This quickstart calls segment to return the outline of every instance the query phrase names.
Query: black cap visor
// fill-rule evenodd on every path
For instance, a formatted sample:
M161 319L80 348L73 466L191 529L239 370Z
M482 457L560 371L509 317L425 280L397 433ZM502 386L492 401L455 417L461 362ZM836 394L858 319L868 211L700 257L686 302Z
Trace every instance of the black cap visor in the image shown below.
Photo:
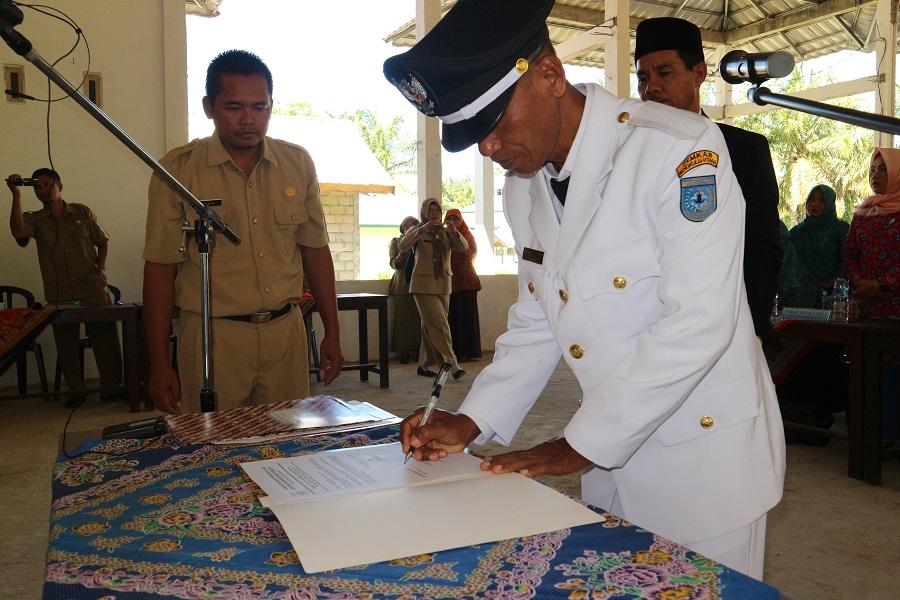
M516 87L515 83L473 117L469 119L452 124L442 124L441 144L448 152L459 152L474 144L478 143L490 134L499 122L509 103Z

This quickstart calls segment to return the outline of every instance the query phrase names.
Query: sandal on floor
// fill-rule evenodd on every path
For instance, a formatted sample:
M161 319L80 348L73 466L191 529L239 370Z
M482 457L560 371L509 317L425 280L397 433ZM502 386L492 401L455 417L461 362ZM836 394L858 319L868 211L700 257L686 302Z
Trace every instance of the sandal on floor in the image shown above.
M436 377L437 374L429 369L419 366L417 369L417 375L427 377Z

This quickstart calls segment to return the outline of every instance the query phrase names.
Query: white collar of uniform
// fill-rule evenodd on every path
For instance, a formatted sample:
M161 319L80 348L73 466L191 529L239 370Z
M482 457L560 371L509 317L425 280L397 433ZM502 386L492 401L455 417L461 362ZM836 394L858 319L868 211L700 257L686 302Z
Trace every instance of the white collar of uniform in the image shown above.
M584 109L579 126L562 168L558 172L553 163L547 163L543 169L549 178L563 180L571 176L587 126L588 119L593 92L593 87L585 84L575 84L575 88L580 92L586 96Z

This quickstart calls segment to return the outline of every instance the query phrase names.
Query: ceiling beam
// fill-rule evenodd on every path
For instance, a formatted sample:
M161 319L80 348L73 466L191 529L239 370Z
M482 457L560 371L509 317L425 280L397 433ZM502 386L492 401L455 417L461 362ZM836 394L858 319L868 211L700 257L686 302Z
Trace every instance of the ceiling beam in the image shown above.
M793 27L809 24L813 22L829 19L838 15L853 11L863 6L875 4L876 0L826 0L816 6L798 10L792 13L759 21L730 31L725 37L725 43L734 47L755 39L767 36L787 30Z

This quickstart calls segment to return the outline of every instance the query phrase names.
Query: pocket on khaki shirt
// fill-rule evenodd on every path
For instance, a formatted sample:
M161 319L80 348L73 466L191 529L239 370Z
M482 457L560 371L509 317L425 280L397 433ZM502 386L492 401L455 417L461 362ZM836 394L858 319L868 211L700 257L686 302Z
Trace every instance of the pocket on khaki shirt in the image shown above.
M282 254L291 254L296 251L297 245L296 233L298 228L309 220L309 214L304 202L300 200L288 200L277 203L274 208L274 214L276 225L276 244Z

